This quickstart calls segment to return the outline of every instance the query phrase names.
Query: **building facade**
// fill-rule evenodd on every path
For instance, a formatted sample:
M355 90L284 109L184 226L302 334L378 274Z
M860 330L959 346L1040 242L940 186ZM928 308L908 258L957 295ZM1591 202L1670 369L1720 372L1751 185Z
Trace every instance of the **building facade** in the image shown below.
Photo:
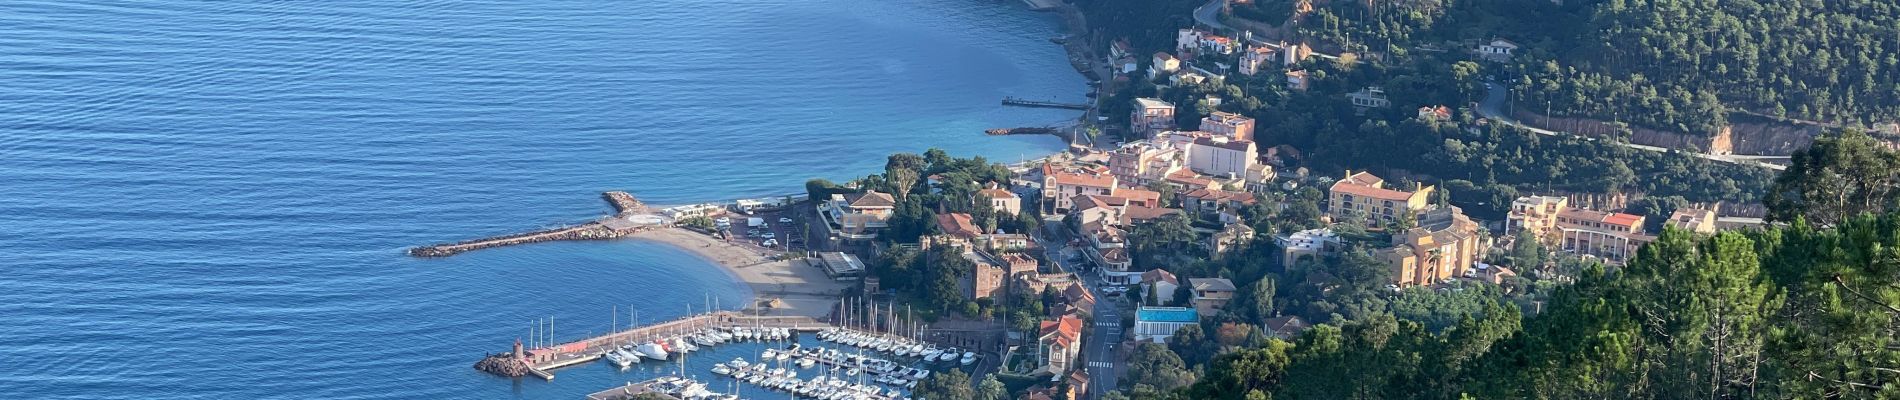
M1143 137L1151 137L1159 132L1175 128L1175 121L1176 107L1171 103L1153 98L1136 98L1134 109L1131 113L1130 129Z
M1189 169L1202 174L1224 177L1244 177L1249 168L1258 163L1258 156L1253 142L1244 140L1232 140L1221 137L1198 138L1188 146L1188 165Z
M1340 218L1355 214L1366 216L1369 222L1376 222L1396 220L1409 214L1415 217L1430 208L1429 197L1436 187L1417 184L1411 191L1397 190L1388 187L1382 178L1366 172L1355 173L1348 171L1347 177L1336 182L1331 186L1328 201L1329 208L1328 212L1336 218Z
M1243 141L1252 141L1256 124L1254 119L1231 113L1216 111L1202 119L1200 129L1217 135L1226 137L1230 140Z
M1420 285L1430 285L1463 275L1481 261L1488 246L1478 224L1466 217L1454 207L1440 212L1450 215L1443 221L1423 224L1392 236L1392 246L1375 251L1374 255L1385 260L1391 270L1394 285L1405 287Z

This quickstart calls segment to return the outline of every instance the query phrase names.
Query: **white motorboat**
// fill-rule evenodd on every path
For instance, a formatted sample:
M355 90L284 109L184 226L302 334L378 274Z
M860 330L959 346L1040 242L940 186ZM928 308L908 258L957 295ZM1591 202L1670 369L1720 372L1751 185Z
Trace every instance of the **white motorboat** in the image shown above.
M731 367L724 363L719 363L714 366L711 369L712 372L719 375L730 375L733 371Z
M960 363L962 365L971 365L976 361L977 357L976 353L972 352L967 352L962 355Z
M639 345L636 349L637 351L648 358L656 360L666 360L670 355L665 346L658 342L650 342Z
M628 368L633 363L628 358L615 351L609 351L602 354L604 358L621 368Z
M861 373L861 370L857 368L850 368L845 371L846 376L855 376Z
M613 350L613 352L625 357L632 363L636 364L641 362L641 358L637 352L623 348Z

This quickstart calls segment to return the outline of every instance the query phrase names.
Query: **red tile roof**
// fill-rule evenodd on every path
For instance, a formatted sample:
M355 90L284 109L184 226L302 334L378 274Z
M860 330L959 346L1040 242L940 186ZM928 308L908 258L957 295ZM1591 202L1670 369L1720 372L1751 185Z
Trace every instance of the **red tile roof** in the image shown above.
M1057 343L1065 346L1079 341L1082 327L1082 321L1072 316L1065 315L1054 321L1041 321L1039 337L1045 340L1053 340Z
M1126 208L1123 214L1124 220L1124 224L1131 224L1137 222L1159 218L1178 211L1179 209L1155 207L1131 206Z
M1051 166L1045 166L1044 173L1058 185L1067 185L1093 187L1114 188L1114 177L1105 170L1087 172L1057 169Z
M1640 223L1643 218L1644 217L1636 215L1623 213L1612 213L1604 218L1602 222L1607 224L1611 224L1623 226L1634 226Z
M1334 192L1387 200L1402 201L1409 200L1413 193L1383 188L1384 179L1366 172L1360 172L1348 176L1334 183L1330 190Z
M939 226L945 234L967 238L971 238L982 234L981 230L973 224L972 217L970 214L960 213L948 213L946 214L941 214L936 217Z
M1155 191L1137 188L1123 188L1115 190L1116 196L1125 198L1131 203L1137 203L1149 206L1159 206L1161 193Z

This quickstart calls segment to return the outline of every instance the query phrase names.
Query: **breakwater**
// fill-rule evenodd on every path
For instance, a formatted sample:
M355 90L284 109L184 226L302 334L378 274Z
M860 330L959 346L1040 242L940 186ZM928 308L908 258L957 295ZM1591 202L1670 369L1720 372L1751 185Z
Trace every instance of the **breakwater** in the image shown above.
M657 215L653 215L647 206L629 193L622 191L609 191L601 195L616 210L613 215L577 225L456 242L415 247L408 250L408 254L415 257L445 257L469 251L506 246L562 240L602 240L619 238L646 230L665 226L668 221Z

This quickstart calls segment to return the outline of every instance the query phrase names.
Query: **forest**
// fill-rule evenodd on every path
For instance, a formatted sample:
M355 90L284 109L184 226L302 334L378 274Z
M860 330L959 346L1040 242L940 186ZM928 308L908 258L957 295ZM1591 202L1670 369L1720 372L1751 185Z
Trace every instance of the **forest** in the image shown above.
M1361 2L1349 1L1261 0L1235 6L1231 15L1285 26L1292 36L1349 51L1383 54L1395 58L1437 50L1466 51L1476 43L1505 38L1523 46L1515 58L1491 71L1501 79L1515 79L1522 105L1560 116L1579 116L1623 122L1656 129L1709 135L1727 123L1729 113L1741 111L1770 116L1865 126L1900 120L1900 4L1884 0L1794 1L1719 0L1573 0L1558 2L1506 0ZM1297 4L1312 4L1312 12L1295 14Z

